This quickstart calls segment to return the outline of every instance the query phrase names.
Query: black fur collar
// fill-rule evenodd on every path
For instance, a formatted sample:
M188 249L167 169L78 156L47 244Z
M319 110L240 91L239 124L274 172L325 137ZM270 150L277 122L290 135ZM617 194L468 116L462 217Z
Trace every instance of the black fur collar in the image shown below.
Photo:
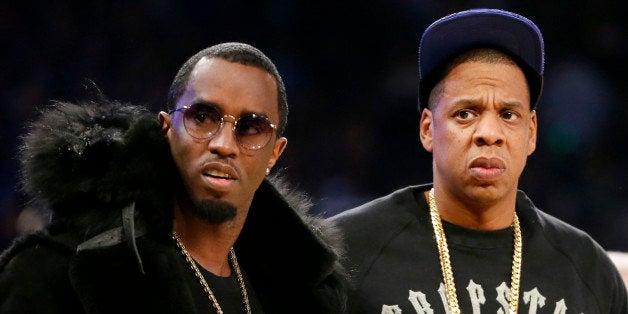
M108 100L98 92L94 100L75 103L59 102L41 111L41 117L32 123L20 149L22 187L39 204L53 210L53 221L48 230L49 234L65 243L72 253L74 246L120 227L122 223L122 210L132 203L148 235L152 240L169 241L172 228L173 197L182 186L166 140L163 136L155 114L142 107ZM276 291L289 286L299 291L311 291L319 307L326 309L317 312L333 313L342 311L348 282L346 274L338 260L343 254L342 239L337 229L323 218L308 215L310 200L277 177L265 179L256 193L243 230L235 245L239 259L254 285L262 291ZM19 242L0 259L0 267L19 251L20 244L27 245L27 241ZM283 294L269 293L269 297L280 308L285 300ZM139 265L144 257L135 249ZM51 239L42 233L43 239Z

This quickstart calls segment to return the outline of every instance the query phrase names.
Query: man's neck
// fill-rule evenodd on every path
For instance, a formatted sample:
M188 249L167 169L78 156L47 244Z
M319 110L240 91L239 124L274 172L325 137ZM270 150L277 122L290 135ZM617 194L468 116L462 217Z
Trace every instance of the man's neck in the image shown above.
M498 199L492 202L475 202L456 197L444 190L440 190L436 186L435 198L438 211L441 219L450 223L466 228L478 230L497 230L509 227L513 223L516 201L516 192L512 195L507 195L506 197ZM425 198L428 199L428 190L425 194Z
M215 275L225 277L231 275L231 268L229 262L229 253L238 237L243 225L243 220L240 221L237 216L234 220L223 223L210 223L189 212L175 209L173 228L177 233L180 239L193 259L204 268Z

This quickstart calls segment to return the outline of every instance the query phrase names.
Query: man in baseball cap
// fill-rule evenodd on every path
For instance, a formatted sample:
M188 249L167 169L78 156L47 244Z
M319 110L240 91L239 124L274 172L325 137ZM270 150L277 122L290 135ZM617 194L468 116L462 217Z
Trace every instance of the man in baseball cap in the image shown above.
M493 9L471 9L446 16L432 23L422 35L419 50L419 133L423 148L433 154L433 182L406 187L330 218L344 230L348 252L345 265L352 270L354 286L349 305L351 313L515 313L519 312L572 313L628 313L628 298L622 278L602 247L584 232L540 210L517 185L527 159L536 150L537 128L536 108L542 91L544 68L544 44L540 29L527 18L511 12ZM552 182L538 182L551 188Z

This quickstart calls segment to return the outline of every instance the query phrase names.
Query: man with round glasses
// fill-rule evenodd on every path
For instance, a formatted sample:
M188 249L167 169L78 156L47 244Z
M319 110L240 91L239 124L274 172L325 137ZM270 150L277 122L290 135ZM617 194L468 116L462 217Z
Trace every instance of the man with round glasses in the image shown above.
M345 308L347 277L339 261L341 243L333 227L323 220L307 215L309 201L275 176L268 176L286 146L287 140L282 135L286 126L288 107L284 84L272 61L255 47L241 43L224 43L202 50L186 61L175 77L168 95L168 110L158 113L158 119L144 108L110 101L97 91L95 99L79 104L61 102L44 112L24 139L21 152L24 189L36 199L44 202L55 214L47 231L18 239L0 258L0 313L342 313Z

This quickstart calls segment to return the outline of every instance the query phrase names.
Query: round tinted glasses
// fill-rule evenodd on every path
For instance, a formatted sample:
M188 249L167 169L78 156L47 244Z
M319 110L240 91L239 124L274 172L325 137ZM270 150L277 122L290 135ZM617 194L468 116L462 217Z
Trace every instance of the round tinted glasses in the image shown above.
M239 145L248 150L259 150L266 146L269 142L273 133L278 128L266 116L253 113L246 113L236 118L230 115L223 115L219 109L211 105L203 104L194 104L190 106L185 106L168 111L169 114L179 111L183 113L183 123L186 130L189 135L196 139L202 140L211 139L223 127L226 119L233 124L232 130Z

